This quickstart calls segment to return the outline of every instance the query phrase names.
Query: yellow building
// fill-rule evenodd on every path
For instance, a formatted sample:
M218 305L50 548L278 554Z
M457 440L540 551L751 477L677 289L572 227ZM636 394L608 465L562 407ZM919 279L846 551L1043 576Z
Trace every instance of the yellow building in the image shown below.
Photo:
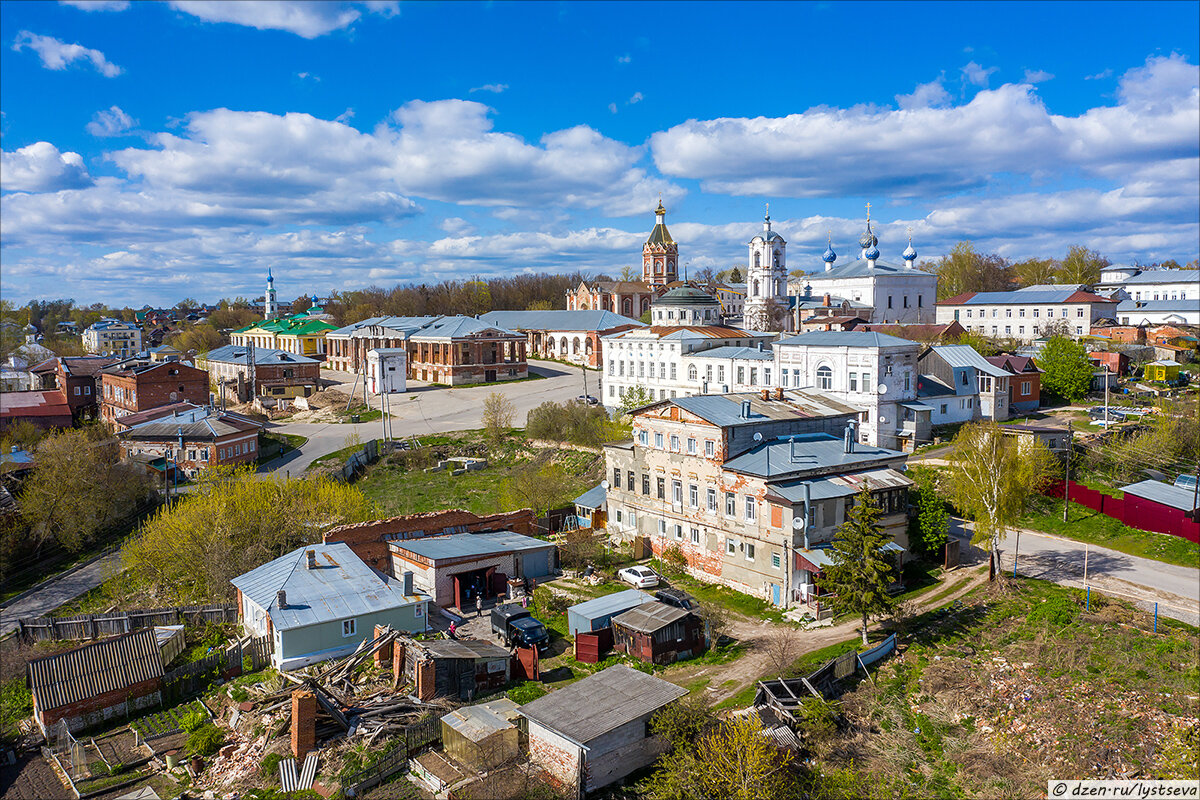
M1166 360L1160 360L1146 364L1144 371L1145 380L1165 382L1176 380L1179 376L1181 365L1177 362Z
M329 332L337 329L336 325L326 321L301 314L280 319L264 320L231 333L231 343L236 346L247 346L252 344L257 348L270 348L310 357L325 355L325 337Z

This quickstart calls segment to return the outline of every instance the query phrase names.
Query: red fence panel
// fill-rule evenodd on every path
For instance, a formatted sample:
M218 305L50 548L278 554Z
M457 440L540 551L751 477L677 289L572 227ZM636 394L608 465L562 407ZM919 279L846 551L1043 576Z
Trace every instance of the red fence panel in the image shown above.
M1200 544L1200 521L1188 519L1182 510L1130 495L1119 499L1070 481L1069 488L1071 501L1106 515L1136 529L1177 536ZM1063 482L1056 481L1040 489L1042 494L1049 497L1063 498Z

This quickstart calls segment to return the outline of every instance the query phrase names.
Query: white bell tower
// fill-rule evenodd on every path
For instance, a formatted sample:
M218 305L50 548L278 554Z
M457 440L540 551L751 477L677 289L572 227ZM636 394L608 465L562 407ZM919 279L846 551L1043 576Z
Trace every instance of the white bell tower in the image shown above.
M278 311L276 292L273 281L273 276L269 267L266 287L264 309L264 317L269 320L277 317Z
M749 243L744 323L747 328L758 331L790 330L790 316L787 312L788 305L787 296L786 240L772 229L768 203L761 234L755 236Z

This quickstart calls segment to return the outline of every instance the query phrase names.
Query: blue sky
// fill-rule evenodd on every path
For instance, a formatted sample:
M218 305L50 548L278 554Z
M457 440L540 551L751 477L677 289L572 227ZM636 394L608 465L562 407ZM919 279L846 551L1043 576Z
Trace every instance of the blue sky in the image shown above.
M1061 256L1070 244L1084 244L1119 262L1196 259L1200 234L1200 3L573 3L17 2L0 3L1 292L14 302L53 297L136 305L256 294L270 265L284 296L368 286L547 270L615 273L638 258L660 191L685 264L723 268L740 261L769 201L777 229L789 240L789 268L816 268L829 231L837 252L849 258L869 200L884 259L898 260L909 227L921 258L935 258L964 238L1007 257Z

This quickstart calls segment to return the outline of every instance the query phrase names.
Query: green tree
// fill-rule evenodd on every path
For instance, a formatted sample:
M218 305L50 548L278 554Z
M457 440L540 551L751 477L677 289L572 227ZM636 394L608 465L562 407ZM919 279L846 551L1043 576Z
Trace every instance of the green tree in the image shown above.
M979 353L986 357L995 355L1001 352L1001 348L994 340L980 332L976 331L967 330L959 336L957 343L970 346Z
M729 272L728 281L731 284L741 284L744 280L744 276L739 266L735 265Z
M1056 274L1056 282L1060 284L1094 284L1099 281L1101 271L1111 263L1108 259L1096 252L1079 245L1072 245L1062 261Z
M321 541L324 532L343 524L369 520L377 516L373 505L357 488L322 477L284 480L261 479L250 467L212 469L183 499L159 511L124 548L124 564L152 584L160 595L180 603L220 601L231 595L230 579L301 546Z
M892 540L877 523L881 512L871 495L868 487L864 484L846 521L837 531L830 552L833 563L827 566L818 581L822 590L835 594L834 607L838 613L852 613L862 618L862 641L866 646L869 617L887 614L894 607L888 588L892 581L895 565L894 557L882 548Z
M1012 270L1020 287L1036 285L1050 284L1054 282L1056 273L1060 265L1053 259L1041 259L1031 258L1013 265Z
M497 444L503 436L512 426L516 410L511 400L503 394L498 392L492 392L484 400L482 414L482 421L486 435L492 441L493 445Z
M1002 291L1010 288L1012 278L1007 261L998 255L977 253L970 241L961 241L953 248L950 253L935 262L923 262L918 268L938 274L938 300L968 292Z
M620 403L619 408L622 414L627 414L636 409L654 402L654 398L650 391L641 385L636 385L627 389Z
M543 516L551 509L560 507L569 502L575 495L576 482L561 465L552 462L548 462L539 466L532 465L514 475L504 486L501 491L501 498L506 512L530 507L538 517Z
M1087 357L1087 350L1083 345L1063 336L1053 336L1046 343L1037 358L1037 364L1043 371L1041 382L1042 388L1052 394L1073 401L1084 397L1090 389L1094 369Z
M639 317L639 321L647 325L651 324L652 317L649 309Z
M39 545L54 539L69 550L79 550L95 539L99 533L118 522L150 495L152 488L149 477L141 467L122 461L119 443L98 426L51 433L38 443L35 453L35 466L20 490L20 513L32 537Z
M943 487L952 503L975 523L974 543L987 543L990 552L991 576L995 577L999 562L999 543L1025 511L1030 498L1045 481L1058 471L1058 461L1041 440L1006 436L995 421L965 424L955 437L948 458L952 466L943 478Z
M927 468L914 467L908 470L908 477L914 480L914 485L909 490L909 498L917 513L910 520L908 528L910 547L914 553L928 559L936 557L947 538L949 518L944 502L937 491L935 472Z
M527 306L527 310L535 311L546 310L552 310L553 306L550 301L538 299L533 301Z

